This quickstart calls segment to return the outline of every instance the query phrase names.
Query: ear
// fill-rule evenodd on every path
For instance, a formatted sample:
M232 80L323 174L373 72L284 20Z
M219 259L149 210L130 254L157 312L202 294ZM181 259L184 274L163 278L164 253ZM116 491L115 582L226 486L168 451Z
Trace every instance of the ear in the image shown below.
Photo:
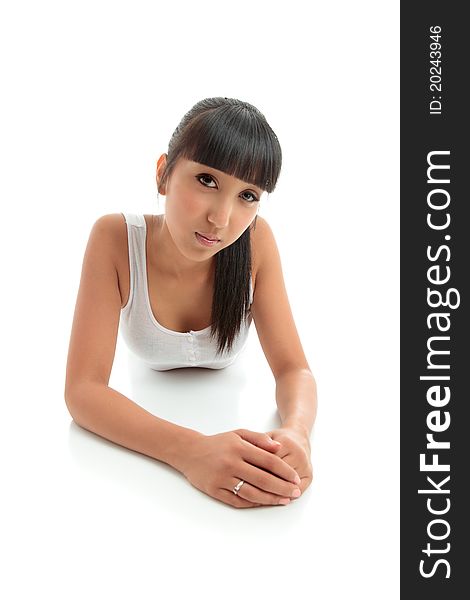
M156 177L157 189L160 194L165 195L166 193L166 185L161 183L162 176L166 165L167 156L166 152L160 155L158 161L157 159Z

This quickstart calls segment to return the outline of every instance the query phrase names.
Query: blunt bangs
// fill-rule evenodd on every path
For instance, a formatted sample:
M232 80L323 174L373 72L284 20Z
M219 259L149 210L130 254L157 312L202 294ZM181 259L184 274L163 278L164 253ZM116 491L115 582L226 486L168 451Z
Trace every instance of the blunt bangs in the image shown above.
M190 122L177 144L182 156L190 160L207 165L256 186L269 193L274 190L279 176L282 160L281 148L277 137L259 111L250 105L244 106L225 105L202 112Z

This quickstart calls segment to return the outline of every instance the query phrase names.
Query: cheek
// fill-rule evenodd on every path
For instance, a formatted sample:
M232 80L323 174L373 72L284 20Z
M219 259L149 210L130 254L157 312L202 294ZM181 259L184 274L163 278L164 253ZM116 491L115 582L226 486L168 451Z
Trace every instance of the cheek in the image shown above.
M257 209L254 207L250 210L245 211L245 212L241 218L243 225L242 225L244 229L248 228L254 221L255 218L257 213Z
M195 194L190 192L182 187L181 189L175 189L171 197L167 202L167 210L170 214L175 216L178 220L180 222L188 221L199 215L201 208L201 203Z
M203 206L201 202L198 200L197 195L191 194L187 194L181 198L181 207L183 211L187 218L191 219L191 218L199 216Z
M236 215L232 215L232 228L233 234L237 236L237 238L245 232L251 225L257 213L253 214L252 215L251 211L241 211Z

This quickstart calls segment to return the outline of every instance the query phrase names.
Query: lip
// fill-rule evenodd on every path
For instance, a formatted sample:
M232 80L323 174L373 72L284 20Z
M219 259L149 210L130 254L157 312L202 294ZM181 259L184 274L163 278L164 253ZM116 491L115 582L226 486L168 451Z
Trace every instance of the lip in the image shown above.
M220 241L220 239L213 235L200 232L195 232L199 235L205 238L210 241Z
M219 243L221 241L218 239L209 239L202 235L197 232L195 232L195 236L198 242L202 245L208 247L212 247Z

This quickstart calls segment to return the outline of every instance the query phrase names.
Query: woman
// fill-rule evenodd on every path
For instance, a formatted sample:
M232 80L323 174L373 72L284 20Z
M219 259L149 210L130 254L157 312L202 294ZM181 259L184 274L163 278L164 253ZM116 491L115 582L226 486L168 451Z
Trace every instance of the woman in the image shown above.
M316 386L297 334L284 285L277 247L270 226L257 213L261 196L274 190L281 167L281 151L278 140L262 114L251 104L230 98L208 98L197 103L184 117L170 140L168 152L158 158L156 176L158 192L166 196L165 215L106 215L98 219L92 229L85 254L70 341L65 386L65 401L74 420L81 426L119 444L169 464L183 473L192 485L211 496L237 508L286 504L301 494L312 481L309 438L316 414ZM276 382L276 399L283 426L266 434L242 429L207 436L156 417L108 385L119 326L130 349L152 368L160 370L191 366L220 369L232 363L243 348L252 319Z

